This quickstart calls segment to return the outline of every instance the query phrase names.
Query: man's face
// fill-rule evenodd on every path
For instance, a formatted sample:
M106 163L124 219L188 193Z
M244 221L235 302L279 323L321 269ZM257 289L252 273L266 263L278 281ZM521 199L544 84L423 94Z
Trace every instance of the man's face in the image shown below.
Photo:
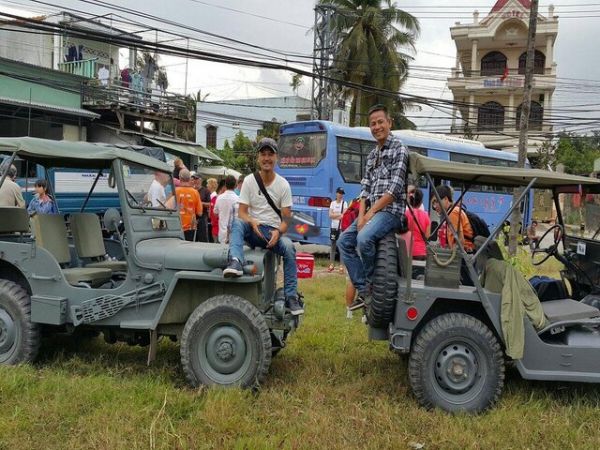
M438 214L441 214L442 210L442 206L444 210L447 210L450 205L450 204L449 200L445 197L441 199L442 203L441 208L440 205L435 198L432 201L432 205L435 210Z
M294 146L296 151L299 151L304 149L304 141L302 140L296 140Z
M275 152L268 148L264 148L259 151L258 156L258 164L261 170L270 171L274 170L274 166L277 160L277 156Z
M378 142L378 143L383 144L387 138L390 132L392 124L390 119L386 115L384 111L380 110L372 113L369 117L369 124L370 130L373 136Z

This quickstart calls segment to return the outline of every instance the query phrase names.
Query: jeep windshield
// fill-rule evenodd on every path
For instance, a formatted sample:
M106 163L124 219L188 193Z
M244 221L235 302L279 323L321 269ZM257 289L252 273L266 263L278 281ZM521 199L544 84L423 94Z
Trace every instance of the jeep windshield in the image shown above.
M166 210L172 211L176 209L176 204L172 199L174 195L174 189L173 180L171 174L144 166L132 163L124 163L122 166L123 177L125 188L126 199L130 207L139 209Z

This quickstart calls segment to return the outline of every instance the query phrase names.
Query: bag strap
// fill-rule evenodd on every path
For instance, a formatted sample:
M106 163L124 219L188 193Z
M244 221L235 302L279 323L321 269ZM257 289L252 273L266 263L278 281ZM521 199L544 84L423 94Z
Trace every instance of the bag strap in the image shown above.
M258 185L260 190L271 207L276 213L280 219L281 221L282 217L281 210L277 207L267 191L263 181L258 171L253 174L256 181Z

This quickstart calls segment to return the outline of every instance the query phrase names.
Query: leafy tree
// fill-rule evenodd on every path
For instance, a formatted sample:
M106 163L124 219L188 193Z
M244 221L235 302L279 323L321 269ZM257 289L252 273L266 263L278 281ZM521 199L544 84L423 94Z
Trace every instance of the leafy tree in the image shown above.
M558 142L555 153L556 157L556 162L564 165L567 173L583 175L589 175L593 170L593 164L595 159L600 158L600 131L594 131L591 136L585 135L577 135L573 133L560 133Z
M332 73L344 81L363 85L398 93L406 80L408 72L408 63L413 58L401 49L414 49L415 40L421 30L418 20L410 14L397 8L391 0L320 0L321 4L332 5L336 11L331 22L331 30L336 38L335 46L337 50ZM360 89L354 89L343 93L352 97L350 125L366 125L368 108L377 103L385 104L393 117L404 112L399 97L379 94Z
M298 74L294 74L291 79L290 86L292 89L295 95L298 95L298 90L300 86L301 86L303 82L302 79L302 75Z
M268 122L263 122L263 126L262 129L258 130L258 136L257 141L264 137L268 137L277 140L279 139L280 131L280 123L273 121Z

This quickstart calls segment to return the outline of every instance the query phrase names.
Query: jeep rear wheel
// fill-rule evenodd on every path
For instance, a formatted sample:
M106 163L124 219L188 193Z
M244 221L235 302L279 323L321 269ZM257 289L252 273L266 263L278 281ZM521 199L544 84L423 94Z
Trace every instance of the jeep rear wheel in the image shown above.
M471 316L458 313L452 313L438 316L425 325L418 335L411 351L409 361L409 380L415 396L422 405L428 408L437 407L449 412L456 412L460 411L477 413L485 410L495 403L501 394L504 382L504 362L502 350L496 337L485 324Z
M265 379L270 366L272 349L270 332L263 316L258 309L245 299L230 295L223 295L209 299L197 307L187 321L182 335L180 352L184 373L192 386L207 385L256 387Z
M372 278L372 299L366 310L369 325L375 328L386 328L393 321L397 294L398 262L398 254L395 233L391 232L378 242L377 247L375 266Z
M37 354L40 339L38 325L31 323L31 311L30 298L26 291L19 284L6 280L0 280L0 364L7 365L13 365L32 361Z

